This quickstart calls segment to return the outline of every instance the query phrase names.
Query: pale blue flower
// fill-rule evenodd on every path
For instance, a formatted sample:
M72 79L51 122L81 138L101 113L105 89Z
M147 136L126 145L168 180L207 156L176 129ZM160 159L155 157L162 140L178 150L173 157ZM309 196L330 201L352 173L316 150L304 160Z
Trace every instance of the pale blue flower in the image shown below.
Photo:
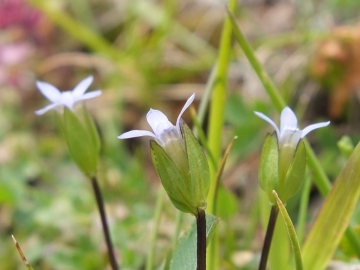
M52 102L52 103L43 108L38 110L35 112L37 115L41 115L52 109L56 109L64 107L64 106L72 110L74 109L74 105L78 102L93 98L101 95L101 90L97 90L87 93L85 93L88 88L91 84L93 80L93 76L89 76L83 80L72 90L60 92L57 88L50 84L45 82L37 81L36 84L39 90L46 98Z
M180 113L177 119L175 126L169 121L165 114L158 110L150 109L146 116L147 120L153 131L152 132L145 130L134 130L124 133L117 138L121 139L125 139L144 136L149 136L154 138L158 141L164 146L169 140L173 139L177 139L181 138L180 124L181 117L185 110L189 107L193 101L195 97L195 93L190 96L190 97L185 104Z
M270 118L263 114L259 112L255 112L256 115L266 121L273 126L277 134L278 139L280 147L286 144L290 144L295 147L298 143L300 139L305 137L307 134L316 129L330 125L330 121L313 124L306 127L302 130L299 130L297 123L298 122L296 116L292 110L288 106L282 110L280 118L280 130L277 126Z

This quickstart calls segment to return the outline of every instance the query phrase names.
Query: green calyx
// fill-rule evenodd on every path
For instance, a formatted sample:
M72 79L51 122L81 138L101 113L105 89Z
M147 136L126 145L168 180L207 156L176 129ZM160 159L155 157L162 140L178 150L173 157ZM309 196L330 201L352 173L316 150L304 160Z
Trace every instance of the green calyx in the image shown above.
M83 107L82 114L78 116L74 114L70 109L64 107L64 113L62 114L57 113L58 120L62 133L65 138L69 151L70 155L78 167L84 174L88 178L94 177L96 175L98 159L101 145L98 133L95 125L89 113L85 107Z
M297 145L293 147L288 146L281 148L280 150L276 133L267 135L263 148L261 157L259 173L259 178L261 187L267 194L272 204L277 204L271 191L275 190L280 198L284 203L300 189L304 178L306 166L305 144L301 139Z
M175 140L170 141L163 147L157 142L153 140L150 141L152 159L156 170L167 193L174 206L181 211L191 213L195 215L198 213L198 209L206 209L206 198L209 191L210 183L210 174L207 159L199 143L187 125L183 121L180 126L181 130L181 137Z

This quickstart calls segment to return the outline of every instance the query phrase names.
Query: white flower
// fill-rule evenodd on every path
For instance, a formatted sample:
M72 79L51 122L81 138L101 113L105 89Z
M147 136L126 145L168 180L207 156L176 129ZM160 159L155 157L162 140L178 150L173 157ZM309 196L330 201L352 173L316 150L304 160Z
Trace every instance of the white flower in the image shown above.
M93 81L93 77L89 76L83 80L72 90L60 92L57 88L50 84L45 82L37 81L36 84L40 92L48 99L53 103L35 112L37 115L41 115L52 109L54 109L65 106L72 110L73 110L74 106L77 102L93 98L101 95L101 90L93 91L89 93L85 93L85 92Z
M157 110L150 109L146 117L148 122L152 129L154 133L144 130L134 130L124 133L117 138L121 139L125 139L144 136L150 136L156 139L164 146L169 139L177 139L181 137L180 128L180 123L181 117L185 110L190 106L193 101L195 97L195 93L190 96L190 97L185 104L180 113L177 119L176 126L172 125L172 124L165 115L161 111Z
M258 112L255 112L256 115L266 121L273 126L276 131L280 146L285 145L283 144L288 143L296 147L300 139L305 137L308 133L318 128L324 127L330 124L330 121L313 124L308 126L302 130L299 130L297 126L297 120L296 116L292 110L288 106L282 110L280 120L280 130L274 122L270 118L263 114Z

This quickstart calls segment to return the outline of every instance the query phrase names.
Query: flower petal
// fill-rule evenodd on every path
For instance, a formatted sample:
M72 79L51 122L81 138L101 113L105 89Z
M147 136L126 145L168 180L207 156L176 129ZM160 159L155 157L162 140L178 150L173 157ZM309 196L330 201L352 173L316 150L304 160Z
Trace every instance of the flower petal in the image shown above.
M102 91L100 90L95 90L97 91L92 91L83 95L79 97L75 97L75 102L83 100L87 100L101 95L102 93Z
M61 95L61 93L57 88L50 84L45 82L39 81L37 81L36 84L39 90L46 98L52 102L56 102L60 99Z
M165 114L164 115L161 111L157 110L150 109L146 117L149 124L153 130L156 136L159 137L162 133L168 129L173 127L172 123L169 121Z
M82 96L89 87L91 84L93 80L93 76L90 76L84 79L76 86L75 87L72 91L73 96L78 97Z
M316 129L327 126L330 124L330 121L326 122L324 122L313 124L308 126L302 130L301 138L303 138L310 132Z
M55 109L55 108L60 106L62 105L57 103L53 103L49 105L48 105L45 107L34 112L36 113L34 114L41 115L45 113L50 110Z
M258 112L255 111L254 113L259 117L266 121L273 126L277 133L278 138L280 138L280 133L278 128L276 124L268 117L262 113Z
M296 116L292 110L288 107L286 107L282 110L280 120L280 130L281 134L286 129L290 129L292 130L297 129L297 120Z
M131 130L133 131L126 132L117 137L119 139L125 139L137 137L146 136L150 136L156 138L156 137L152 132L143 130Z
M193 93L189 98L187 101L179 114L178 118L177 119L176 126L179 130L180 120L182 115L185 111L192 103L193 102L195 97L195 93Z

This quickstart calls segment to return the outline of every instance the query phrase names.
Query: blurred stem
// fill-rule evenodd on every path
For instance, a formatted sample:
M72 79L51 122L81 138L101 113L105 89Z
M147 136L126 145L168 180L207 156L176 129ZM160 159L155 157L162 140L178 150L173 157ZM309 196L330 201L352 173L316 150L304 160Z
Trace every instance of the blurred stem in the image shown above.
M285 102L279 92L275 85L271 79L265 71L261 63L257 59L251 46L246 38L243 34L241 30L236 21L236 19L232 13L232 11L228 11L229 15L232 25L232 27L235 37L249 62L258 76L265 89L270 97L273 104L278 111L280 111L286 106Z
M258 270L266 270L266 265L270 250L272 238L274 233L276 222L279 210L277 206L273 205L271 209L268 225L264 241L263 249L262 250L260 262Z
M227 87L227 76L231 45L231 36L232 32L230 20L227 16L224 22L220 44L219 53L217 64L216 73L213 85L209 116L208 143L210 151L216 162L216 166L219 163L221 155L222 130L223 130L225 108ZM220 269L219 264L219 241L217 232L214 232L213 238L209 247L208 261L207 265L210 270L214 269L215 270ZM217 167L210 166L210 173L211 181L210 188L207 200L208 210L210 213L214 214L214 203L216 191L216 177ZM232 12L235 10L236 4L236 0L229 0L229 7Z
M175 229L174 238L173 236L172 247L174 251L175 249L176 245L180 235L182 222L183 220L184 213L180 211L177 211L176 218Z
M91 181L93 189L95 194L96 200L100 215L104 234L109 256L110 263L112 270L117 270L119 269L117 263L115 255L113 246L111 241L110 234L108 227L105 209L104 204L99 185L98 184L97 178L94 176L95 177L91 177Z
M300 246L302 246L305 234L305 229L307 214L308 205L309 201L309 197L311 188L311 183L309 175L306 175L304 182L300 200L300 206L298 218L297 229L298 241Z
M199 210L197 216L196 215L197 225L197 270L206 270L206 215L204 210Z
M157 236L158 234L161 215L162 210L164 201L165 193L165 191L162 185L160 185L158 195L157 193L157 198L155 212L151 234L149 250L149 254L148 254L146 266L146 270L150 270L153 269L155 252Z
M56 8L50 1L44 0L27 0L29 3L38 9L43 13L52 21L61 28L68 34L74 38L79 41L92 50L106 55L109 59L115 59L119 61L124 61L124 55L118 50L113 47L111 43L110 43L99 35L84 25L79 23L69 16L63 11Z
M27 260L20 246L13 235L12 234L12 238L20 256L25 265L28 269L29 270L33 270L32 266L30 264Z

